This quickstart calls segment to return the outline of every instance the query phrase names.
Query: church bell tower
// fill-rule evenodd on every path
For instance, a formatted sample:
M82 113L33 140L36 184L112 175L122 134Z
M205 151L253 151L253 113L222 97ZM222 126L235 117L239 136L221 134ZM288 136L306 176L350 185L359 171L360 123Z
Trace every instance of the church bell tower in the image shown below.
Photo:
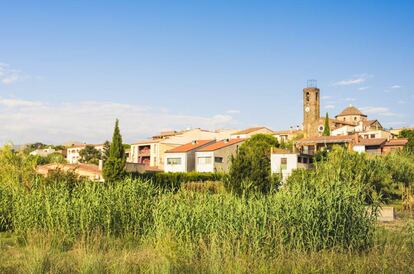
M307 83L307 87L303 89L303 108L304 118L303 123L304 137L307 138L312 137L319 136L318 129L320 118L320 90L316 86L316 80L309 80Z

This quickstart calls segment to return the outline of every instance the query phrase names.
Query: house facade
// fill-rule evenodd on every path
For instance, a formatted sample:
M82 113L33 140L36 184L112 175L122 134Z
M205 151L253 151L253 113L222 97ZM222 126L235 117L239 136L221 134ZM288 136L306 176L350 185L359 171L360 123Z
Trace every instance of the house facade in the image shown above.
M246 140L244 139L229 139L218 141L203 148L198 150L195 154L196 158L195 160L196 168L196 172L222 172L226 173L229 171L231 164L231 156L236 154L240 145Z
M207 146L215 142L215 140L195 140L189 143L172 149L165 152L164 157L164 172L190 172L195 170L195 155L197 150Z
M75 164L79 163L80 157L81 159L79 152L87 146L86 144L81 144L83 145L77 145L69 147L66 150L66 159L69 164ZM91 146L93 146L99 151L102 153L104 148L104 145L102 144L98 144L94 145Z
M286 180L292 173L295 169L302 168L306 169L310 167L310 163L305 163L300 159L300 155L298 153L292 152L288 150L277 148L272 148L271 153L271 172L275 174L280 174L282 178L282 181L286 181Z
M226 130L210 131L196 128L198 129L193 129L181 131L171 131L151 137L153 139L139 141L131 145L129 158L127 162L144 164L147 169L160 170L164 170L165 164L165 152L196 140L215 140L219 138L230 137L232 130Z

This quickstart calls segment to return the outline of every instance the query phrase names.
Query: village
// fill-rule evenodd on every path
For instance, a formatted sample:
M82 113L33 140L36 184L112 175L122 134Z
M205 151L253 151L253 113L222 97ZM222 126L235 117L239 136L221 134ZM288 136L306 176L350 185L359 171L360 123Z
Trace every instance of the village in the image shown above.
M387 154L392 151L402 149L409 139L397 137L403 128L386 130L377 119L370 119L355 106L349 105L332 118L321 116L320 105L321 92L314 81L308 81L307 87L303 89L303 123L301 127L275 131L265 126L236 130L221 129L213 131L197 128L162 132L148 139L136 141L126 150L126 170L141 173L148 171L169 172L211 172L228 173L231 164L230 160L237 152L240 145L255 134L266 134L274 136L280 144L280 148L272 148L270 157L272 173L279 173L284 180L297 168L311 169L315 156L319 153L329 151L336 145L361 153L380 155ZM102 154L105 149L105 144L72 144L59 151L66 160L66 164L58 164L54 163L37 166L38 173L46 175L51 171L58 169L71 170L89 179L103 181L102 170L103 162L100 158L97 164L85 163L82 159L82 152L86 147L93 148ZM31 155L45 156L58 152L51 148L43 148L32 151Z

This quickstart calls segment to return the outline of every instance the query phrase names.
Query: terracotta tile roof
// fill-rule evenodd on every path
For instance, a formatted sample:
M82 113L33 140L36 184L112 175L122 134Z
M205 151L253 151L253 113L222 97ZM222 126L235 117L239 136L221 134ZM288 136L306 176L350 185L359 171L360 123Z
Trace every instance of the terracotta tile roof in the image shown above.
M365 116L366 118L366 115L362 113L359 109L353 106L348 106L350 107L346 107L340 114L336 115L336 117L340 116L357 115Z
M177 147L167 151L164 153L177 153L186 152L199 148L215 141L216 140L198 140L191 142Z
M372 139L360 139L357 144L357 145L372 146L379 146L387 142L387 139L385 138L374 138Z
M403 146L407 144L408 143L408 139L406 138L400 138L396 139L390 139L387 143L386 141L385 146Z
M321 136L306 138L300 140L295 143L301 145L306 144L327 143L348 143L354 141L354 138L356 138L352 135L340 135L336 136Z
M198 151L202 152L213 151L224 148L225 147L230 146L235 144L240 143L246 140L247 139L239 138L234 138L236 139L225 140L219 141L207 146L200 149Z
M268 128L264 127L251 127L253 128L248 128L234 133L231 135L236 135L249 134L256 131L263 129L268 129L270 131Z

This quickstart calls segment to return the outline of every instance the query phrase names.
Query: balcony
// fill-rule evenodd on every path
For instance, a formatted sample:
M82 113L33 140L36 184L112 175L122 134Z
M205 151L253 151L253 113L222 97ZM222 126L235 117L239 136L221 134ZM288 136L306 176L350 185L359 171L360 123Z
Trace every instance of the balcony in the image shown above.
M141 156L150 156L150 151L152 150L148 149L142 149L138 151L138 155Z

